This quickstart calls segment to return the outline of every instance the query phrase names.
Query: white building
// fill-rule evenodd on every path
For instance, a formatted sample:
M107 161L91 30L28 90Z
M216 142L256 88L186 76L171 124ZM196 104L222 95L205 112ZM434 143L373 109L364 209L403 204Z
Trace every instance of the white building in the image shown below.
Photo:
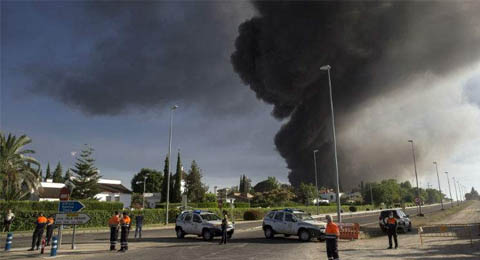
M336 192L330 191L326 192L323 192L319 194L320 198L323 200L328 200L330 203L335 202L336 202L337 198L336 197ZM344 196L343 195L343 193L340 193L340 197Z
M114 201L123 203L123 208L129 208L131 204L132 197L132 193L129 189L122 185L120 180L98 179L98 185L101 192L94 196L100 201ZM32 194L31 200L38 201L59 201L59 197L60 191L66 185L63 183L53 183L51 179L48 178L46 182L41 182L39 187L38 192Z

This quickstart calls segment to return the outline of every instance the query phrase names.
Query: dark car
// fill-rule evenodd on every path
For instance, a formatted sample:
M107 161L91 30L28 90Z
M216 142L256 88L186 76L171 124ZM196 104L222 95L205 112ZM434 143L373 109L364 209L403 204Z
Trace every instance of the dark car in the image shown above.
M390 210L385 210L381 211L379 218L379 225L382 231L386 232L385 224L390 212L393 212L393 216L397 219L397 230L403 231L405 234L407 231L411 231L412 223L411 225L411 220L409 219L409 215L405 214L403 210L401 209L388 209Z

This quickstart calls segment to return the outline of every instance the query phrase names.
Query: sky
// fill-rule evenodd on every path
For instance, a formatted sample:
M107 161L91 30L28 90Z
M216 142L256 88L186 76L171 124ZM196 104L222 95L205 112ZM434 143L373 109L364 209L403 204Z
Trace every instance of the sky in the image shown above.
M82 149L84 143L95 148L96 165L104 178L121 179L125 186L130 187L130 179L142 168L162 169L167 152L171 105L178 104L179 108L174 111L172 153L180 150L184 167L188 169L192 160L196 160L203 172L204 180L210 188L238 185L241 174L245 174L255 183L272 176L287 184L289 168L275 146L274 137L289 118L276 119L271 115L273 106L259 99L233 69L230 58L234 51L239 25L258 14L256 9L248 2L146 2L132 6L125 2L1 1L1 31L0 128L3 132L31 136L35 156L45 168L48 161L53 168L59 160L65 168L72 166L75 160L71 153ZM371 165L371 171L386 170L393 152L406 164L380 176L413 181L414 176L409 139L414 139L421 186L438 185L433 160L438 162L443 192L448 189L444 172L448 171L466 186L480 188L480 65L479 61L441 75L425 73L412 76L404 87L376 95L353 111L338 119L344 126L338 130L338 145L353 164ZM340 165L340 174L355 181L380 181L371 175L367 178L348 167ZM404 146L390 140L405 140ZM357 156L360 152L372 156ZM433 86L428 88L418 88L424 85Z

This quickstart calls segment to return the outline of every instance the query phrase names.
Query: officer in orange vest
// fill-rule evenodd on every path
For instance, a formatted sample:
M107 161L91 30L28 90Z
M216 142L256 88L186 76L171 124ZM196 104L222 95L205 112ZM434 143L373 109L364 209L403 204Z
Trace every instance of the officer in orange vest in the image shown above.
M395 249L399 248L398 247L397 234L397 221L393 214L393 212L390 212L388 218L387 218L384 220L386 229L387 229L387 233L389 241L389 245L388 249L392 249L392 236L394 239L395 245Z
M28 250L30 251L34 251L35 249L35 244L36 246L36 250L39 250L40 245L42 238L45 226L47 225L47 218L45 217L44 216L42 212L40 212L38 217L35 223L35 228L32 239L32 244L31 249Z
M110 228L110 250L115 250L117 239L118 241L118 230L120 222L120 219L118 211L115 211L113 216L109 219L108 223Z
M329 260L335 260L339 259L338 250L338 245L337 241L340 234L338 226L334 223L331 216L330 215L326 215L327 224L325 232L326 246L327 256Z
M52 237L54 228L54 220L53 215L50 215L47 219L47 228L46 226L47 231L46 238L46 246L48 246L50 245L50 241Z
M121 249L118 251L123 252L124 252L128 250L128 235L129 233L131 220L127 212L123 212L123 215L121 219L120 218L121 234Z

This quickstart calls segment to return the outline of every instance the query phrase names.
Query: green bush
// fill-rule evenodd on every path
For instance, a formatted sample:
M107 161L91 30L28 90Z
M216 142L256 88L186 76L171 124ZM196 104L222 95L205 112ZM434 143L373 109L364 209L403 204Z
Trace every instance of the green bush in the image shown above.
M250 208L250 203L246 202L235 202L234 204L235 208Z
M265 214L264 213L263 211L251 209L246 211L245 210L243 217L244 220L259 220L263 218Z
M349 209L350 212L356 212L357 211L357 207L355 206L350 206Z

